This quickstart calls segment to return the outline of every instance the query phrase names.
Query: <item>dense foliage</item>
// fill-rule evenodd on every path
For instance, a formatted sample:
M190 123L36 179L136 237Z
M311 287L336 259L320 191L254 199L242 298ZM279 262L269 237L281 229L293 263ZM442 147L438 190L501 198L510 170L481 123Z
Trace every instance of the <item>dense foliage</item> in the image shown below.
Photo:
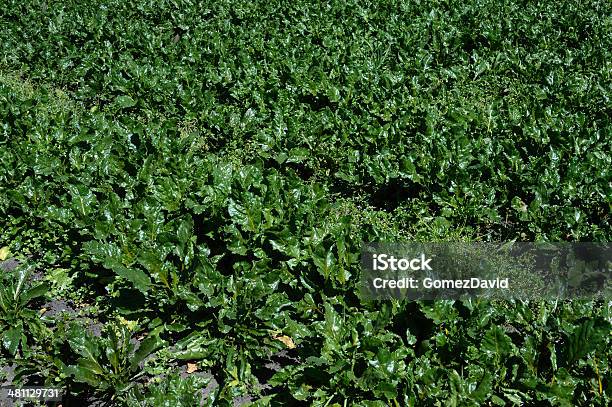
M74 406L108 401L111 405L229 405L251 400L260 405L591 405L608 406L612 400L610 359L612 303L607 302L365 301L358 298L359 252L362 241L553 240L609 241L611 236L612 169L612 4L608 1L342 1L318 2L158 0L32 1L4 0L0 5L0 243L0 268L0 382L47 384L67 389Z

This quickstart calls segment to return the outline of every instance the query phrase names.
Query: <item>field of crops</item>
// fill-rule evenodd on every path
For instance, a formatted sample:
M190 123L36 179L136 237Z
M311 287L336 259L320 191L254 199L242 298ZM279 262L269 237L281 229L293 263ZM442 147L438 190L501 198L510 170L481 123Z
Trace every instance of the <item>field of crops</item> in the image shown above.
M55 406L236 406L240 405L393 406L609 406L612 402L612 301L451 301L367 301L357 295L362 242L382 241L610 241L612 232L612 3L608 0L523 1L519 0L310 1L90 0L2 0L0 8L0 385L62 388L66 397ZM0 393L0 406L14 404Z

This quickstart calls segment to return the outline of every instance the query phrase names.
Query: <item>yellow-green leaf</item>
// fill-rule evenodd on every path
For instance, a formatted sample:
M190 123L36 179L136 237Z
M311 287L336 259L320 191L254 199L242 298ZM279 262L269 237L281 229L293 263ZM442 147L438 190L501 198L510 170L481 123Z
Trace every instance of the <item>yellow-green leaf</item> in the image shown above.
M3 246L5 247L0 248L0 261L3 261L7 259L9 255L9 247L7 246Z

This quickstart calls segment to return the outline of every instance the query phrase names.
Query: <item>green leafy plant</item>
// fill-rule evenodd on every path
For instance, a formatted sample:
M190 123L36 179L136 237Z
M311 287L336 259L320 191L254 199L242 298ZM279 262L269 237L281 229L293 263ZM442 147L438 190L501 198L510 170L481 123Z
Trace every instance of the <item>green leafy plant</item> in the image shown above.
M196 405L201 406L213 406L216 400L214 389L206 391L211 382L210 378L194 375L183 377L179 374L173 372L169 377L159 378L159 380L149 384L144 388L137 388L131 391L132 397L127 401L126 405L131 406L168 406L187 407Z
M31 281L33 266L22 265L12 271L0 276L0 340L4 349L9 355L14 357L20 350L26 355L35 338L40 338L46 327L42 321L38 310L30 308L32 302L45 295L49 288L46 283L38 283Z
M485 405L609 406L612 398L609 325L612 313L606 301L505 301L371 302L358 297L360 243L375 241L611 241L612 124L609 116L612 2L606 1L428 0L407 2L207 1L67 0L63 2L4 0L0 10L0 260L8 247L28 260L53 287L50 291L20 272L0 274L0 364L19 366L15 383L52 382L69 390L67 404L88 405L100 399L118 404L190 404L204 381L177 379L176 365L196 362L212 372L219 386L205 402L229 406L249 397L259 404L344 406ZM101 337L88 333L83 321L106 325ZM162 356L144 370L138 365L158 348ZM140 321L129 329L116 320L122 317ZM537 287L526 274L524 288L533 292ZM51 302L41 318L37 301ZM153 380L160 374L169 374L167 383Z
M100 337L96 337L82 326L76 323L71 326L66 337L70 347L79 358L74 365L64 366L63 373L73 378L76 382L87 383L108 396L110 400L119 399L137 384L137 380L142 377L144 373L140 364L166 343L159 336L159 329L152 331L137 345L129 328L123 323L117 322L106 325Z

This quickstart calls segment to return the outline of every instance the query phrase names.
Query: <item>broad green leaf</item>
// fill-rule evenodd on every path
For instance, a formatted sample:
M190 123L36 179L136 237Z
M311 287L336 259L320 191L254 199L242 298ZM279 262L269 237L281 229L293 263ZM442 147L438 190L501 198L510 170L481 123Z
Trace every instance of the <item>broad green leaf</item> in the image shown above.
M44 295L49 291L50 287L46 283L42 283L35 286L26 290L26 291L22 293L19 299L21 304L19 305L24 306L33 299L40 297Z
M313 260L319 271L327 280L329 278L336 262L335 257L331 249L325 252L321 251L317 252L318 253L313 254Z
M19 346L23 332L23 327L20 323L19 325L10 328L2 333L2 342L5 349L7 349L8 353L13 356L15 355Z
M71 327L68 336L68 342L73 351L84 358L84 360L88 360L93 365L96 372L102 372L103 370L99 364L98 359L100 355L100 349L95 338L93 338L87 333L83 327L75 323Z
M511 340L501 327L495 325L488 330L485 335L481 345L481 350L490 355L493 355L499 358L504 357L511 353L512 349L512 342Z
M115 100L116 105L120 108L127 108L132 107L136 105L136 101L131 97L126 95L121 95L123 96L118 96Z
M27 265L29 266L20 267L17 272L17 280L16 285L14 289L13 296L13 302L17 302L26 286L27 280L31 274L34 267L31 265Z
M599 348L605 340L606 336L610 336L611 330L610 325L607 321L595 319L589 319L580 324L568 338L564 353L564 362L565 366L570 366L594 350Z
M75 379L80 382L83 382L95 387L102 386L104 382L101 379L99 375L103 373L95 369L93 370L89 367L97 367L89 363L79 364L75 366L70 366L66 369L66 373L74 375Z
M146 273L141 270L134 268L128 268L122 265L116 264L112 268L115 273L133 283L135 288L144 293L145 293L149 290L151 286L151 282L150 278Z
M130 363L134 370L138 365L142 361L153 352L166 344L166 342L160 338L157 334L155 334L144 339L140 344L133 357L131 358Z
M89 375L101 375L105 373L104 369L101 366L96 360L89 359L83 358L78 361L78 368L82 369Z

